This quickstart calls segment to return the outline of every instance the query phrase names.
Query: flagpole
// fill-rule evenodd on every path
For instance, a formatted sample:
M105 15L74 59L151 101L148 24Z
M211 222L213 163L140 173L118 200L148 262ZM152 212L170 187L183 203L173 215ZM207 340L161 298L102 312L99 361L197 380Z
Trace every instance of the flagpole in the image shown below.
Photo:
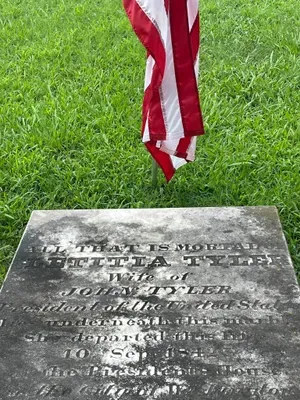
M153 187L157 187L157 181L158 169L158 165L154 158L152 160L152 185Z

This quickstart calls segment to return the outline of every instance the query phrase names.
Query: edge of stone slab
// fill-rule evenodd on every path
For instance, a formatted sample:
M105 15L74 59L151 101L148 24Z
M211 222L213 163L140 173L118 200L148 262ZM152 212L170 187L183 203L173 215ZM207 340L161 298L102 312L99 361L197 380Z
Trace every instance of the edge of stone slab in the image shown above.
M220 206L198 207L160 207L162 208L157 207L127 208L118 208L86 209L48 209L33 210L29 219L28 224L32 218L36 213L59 212L59 213L68 212L76 213L92 211L92 212L97 211L105 212L108 211L132 211L155 210L189 210L203 209L201 210L210 209L262 209L266 208L273 209L278 214L278 210L276 206L272 205L266 205L262 206Z
M104 214L107 213L113 212L117 213L127 211L131 213L140 212L148 212L156 210L162 211L165 210L171 210L175 211L186 210L198 210L196 209L205 210L226 210L237 209L235 210L267 209L271 210L277 217L280 222L279 216L278 211L276 206L220 206L215 207L190 207L160 208L125 208L127 209L120 208L90 209L70 209L38 210L33 210L29 219L27 226L38 216L42 217L53 212L58 216L65 213L65 217L69 214L78 215L88 212L100 212ZM281 222L280 226L281 230L282 228Z
M17 255L23 240L27 231L29 227L29 223L35 211L32 211L29 219L24 230L20 240L16 249L12 260L7 271L4 279L0 288L0 295L3 288L8 277L10 271L14 263L14 261Z

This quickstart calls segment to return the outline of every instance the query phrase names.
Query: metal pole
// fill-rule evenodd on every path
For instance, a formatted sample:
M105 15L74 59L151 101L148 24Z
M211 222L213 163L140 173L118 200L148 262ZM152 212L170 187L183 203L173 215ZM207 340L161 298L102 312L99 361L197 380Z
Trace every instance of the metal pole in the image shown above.
M154 158L152 160L152 185L153 187L157 187L157 181L158 169L158 165Z

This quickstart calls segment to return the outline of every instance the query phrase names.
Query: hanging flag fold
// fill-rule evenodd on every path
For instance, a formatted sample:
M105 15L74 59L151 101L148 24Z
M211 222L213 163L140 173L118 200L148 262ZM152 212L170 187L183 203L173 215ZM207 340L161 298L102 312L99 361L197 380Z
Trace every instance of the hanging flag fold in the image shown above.
M203 121L200 106L198 88L199 56L200 34L198 0L123 0L124 7L135 32L147 51L147 58L143 107L142 139L150 153L162 169L168 182L173 176L176 169L195 158L196 142L197 136L204 134Z

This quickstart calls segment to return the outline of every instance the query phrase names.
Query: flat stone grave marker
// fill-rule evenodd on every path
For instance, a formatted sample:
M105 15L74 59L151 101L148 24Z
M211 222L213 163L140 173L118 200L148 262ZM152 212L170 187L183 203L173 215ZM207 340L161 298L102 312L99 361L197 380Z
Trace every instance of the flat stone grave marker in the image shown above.
M45 211L33 212L2 289L0 299L0 400L35 400L48 399L71 400L155 400L179 399L192 400L300 400L299 313L299 288L275 207L224 208Z

